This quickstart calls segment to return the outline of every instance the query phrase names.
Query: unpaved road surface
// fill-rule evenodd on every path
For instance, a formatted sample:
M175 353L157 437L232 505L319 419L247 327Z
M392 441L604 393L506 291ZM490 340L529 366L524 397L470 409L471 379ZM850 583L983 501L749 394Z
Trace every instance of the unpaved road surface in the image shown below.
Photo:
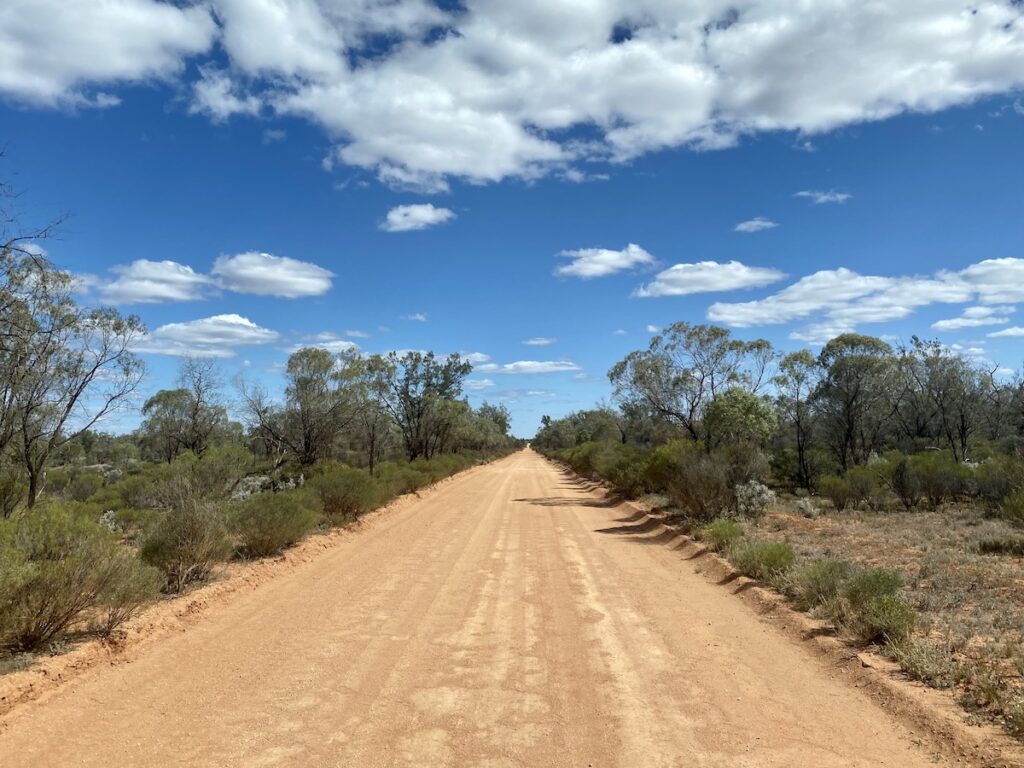
M640 768L664 766L919 767L937 764L907 730L800 647L769 626L728 590L711 583L677 553L630 534L629 509L611 507L529 451L456 477L415 502L384 513L317 558L217 608L186 631L159 640L127 664L96 670L64 685L46 699L14 709L0 734L0 766L55 766L398 766Z

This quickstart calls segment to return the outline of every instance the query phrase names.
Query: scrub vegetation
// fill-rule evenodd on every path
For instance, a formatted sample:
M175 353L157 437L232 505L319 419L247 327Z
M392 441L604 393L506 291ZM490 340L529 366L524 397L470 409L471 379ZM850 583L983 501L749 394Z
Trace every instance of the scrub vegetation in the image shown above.
M648 349L633 352L609 371L617 406L577 412L560 419L545 418L532 446L580 474L603 482L623 498L645 498L664 519L728 558L740 572L782 592L800 609L827 620L853 645L872 645L898 662L909 676L934 687L953 688L971 717L996 720L1017 736L1024 736L1024 605L1020 590L1024 529L1024 379L1004 376L939 343L915 337L902 346L859 334L840 334L815 354L808 350L779 355L766 340L741 341L724 328L679 322L653 338Z
M511 452L520 444L509 436L509 412L502 406L471 407L461 390L472 365L455 354L443 359L423 352L367 356L303 347L289 357L280 396L240 382L234 411L216 365L211 359L184 359L176 387L157 392L140 404L137 394L146 369L132 349L146 331L139 319L108 308L85 308L76 301L72 276L56 268L37 245L51 230L21 232L7 215L0 243L0 670L23 668L35 654L57 652L70 640L87 635L111 636L153 599L182 592L212 576L229 559L274 556L316 530L350 523L402 494L411 493L476 464ZM133 433L114 435L99 431L105 417L141 406L141 425Z

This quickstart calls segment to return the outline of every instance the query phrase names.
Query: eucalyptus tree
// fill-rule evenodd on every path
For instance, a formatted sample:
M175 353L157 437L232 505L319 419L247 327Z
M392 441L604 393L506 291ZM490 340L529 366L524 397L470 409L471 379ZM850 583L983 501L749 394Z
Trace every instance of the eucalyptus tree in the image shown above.
M779 372L773 380L776 392L776 407L783 421L792 429L796 453L797 481L802 487L810 489L812 481L809 452L812 440L813 415L811 409L811 399L821 374L821 369L813 355L807 350L798 350L783 357L779 364Z
M618 401L639 403L658 415L679 424L693 440L705 440L708 436L703 422L706 408L718 394L736 386L755 395L766 384L770 367L776 357L771 345L767 340L745 341L733 338L727 329L711 325L695 325L679 321L652 338L647 350L634 351L612 368L608 375Z
M275 402L262 387L248 388L243 383L241 390L251 427L257 438L274 447L279 455L290 456L302 466L308 466L331 455L340 434L354 422L364 404L362 386L366 361L355 351L346 351L336 355L321 348L306 347L298 350L289 357L285 371L286 381L284 404Z
M429 458L447 447L452 428L459 415L459 407L452 404L461 396L463 380L472 370L471 364L454 353L442 361L436 358L433 352L424 353L412 351L400 356L394 351L385 357L374 357L371 363L383 382L382 401L401 433L403 445L408 459Z

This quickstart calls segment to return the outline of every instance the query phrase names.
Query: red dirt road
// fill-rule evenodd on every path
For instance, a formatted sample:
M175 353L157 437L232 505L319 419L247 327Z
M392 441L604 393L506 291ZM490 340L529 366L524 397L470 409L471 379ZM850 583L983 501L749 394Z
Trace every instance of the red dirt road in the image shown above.
M4 768L56 766L342 766L650 768L665 766L929 767L938 761L912 734L822 662L764 622L739 599L709 581L677 553L629 533L628 508L608 506L529 450L442 484L418 500L374 516L366 526L315 558L217 607L190 628L146 646L130 663L95 670L66 684L45 699L16 707L0 732L0 763Z

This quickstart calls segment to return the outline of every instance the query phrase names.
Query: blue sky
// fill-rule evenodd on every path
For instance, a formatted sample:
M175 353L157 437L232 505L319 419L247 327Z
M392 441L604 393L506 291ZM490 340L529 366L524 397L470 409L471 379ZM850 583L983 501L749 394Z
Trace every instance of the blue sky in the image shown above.
M56 262L82 278L82 300L139 314L152 334L140 347L149 367L146 393L171 384L184 351L217 357L227 381L239 374L277 388L288 350L302 344L474 353L471 399L506 402L518 434L531 435L544 412L556 416L609 397L606 369L670 322L715 320L744 337L766 337L783 349L817 345L847 329L904 340L913 334L944 340L987 365L1019 368L1024 330L1024 26L1019 3L981 2L972 14L956 2L891 2L884 20L855 4L836 3L808 15L793 2L747 2L734 17L724 3L594 2L585 22L565 33L570 2L433 4L422 0L231 0L175 7L147 0L118 0L102 10L74 0L77 22L46 11L47 2L14 0L0 16L0 128L5 175L23 194L17 208L28 225L67 211L71 218L45 247Z

